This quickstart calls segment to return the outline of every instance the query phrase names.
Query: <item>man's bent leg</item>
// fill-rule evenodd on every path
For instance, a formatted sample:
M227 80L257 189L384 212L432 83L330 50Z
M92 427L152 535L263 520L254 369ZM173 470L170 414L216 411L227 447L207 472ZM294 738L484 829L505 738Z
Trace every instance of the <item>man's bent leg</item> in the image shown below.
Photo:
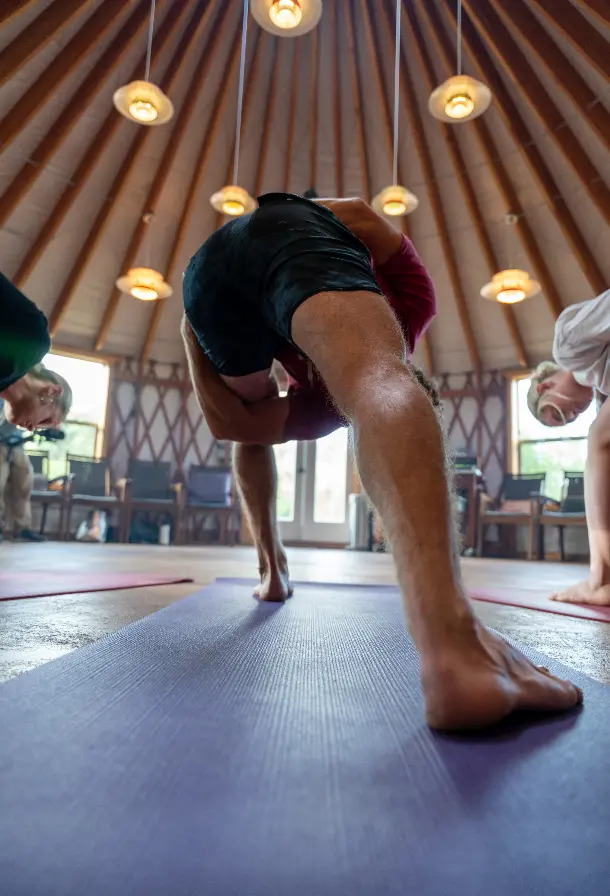
M400 329L386 301L372 292L318 294L300 305L292 319L292 338L316 365L336 403L353 425L358 466L364 487L380 513L391 541L409 625L421 656L422 681L429 724L445 729L490 725L517 709L559 710L575 705L582 697L577 688L538 669L504 641L486 630L477 620L464 593L454 541L442 433L431 403L406 366L404 343Z
M276 509L277 487L277 477L274 451L272 447L237 443L234 447L233 461L236 478L242 501L258 553L261 584L256 592L263 601L284 601L291 593L288 576L288 570L286 557L279 534Z
M8 490L13 527L15 532L31 532L32 526L31 497L33 486L33 471L31 463L25 451L21 448L15 448L12 453L8 486Z

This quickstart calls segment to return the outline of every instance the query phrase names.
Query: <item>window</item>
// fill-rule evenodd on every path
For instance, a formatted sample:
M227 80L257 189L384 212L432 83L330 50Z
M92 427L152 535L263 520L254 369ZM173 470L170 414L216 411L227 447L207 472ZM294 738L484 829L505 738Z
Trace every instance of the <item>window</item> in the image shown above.
M521 473L546 473L545 494L557 500L561 499L565 471L579 472L584 470L587 452L587 433L596 416L595 402L574 422L563 427L547 427L534 418L527 406L527 394L530 384L530 378L513 380L511 388L513 451L514 471Z
M67 420L62 426L66 437L60 442L42 442L38 444L28 443L28 447L48 452L49 460L48 474L51 479L66 474L66 454L88 457L99 457L102 451L109 385L109 369L108 364L55 354L48 354L43 361L45 365L65 378L71 387L73 395L72 407Z

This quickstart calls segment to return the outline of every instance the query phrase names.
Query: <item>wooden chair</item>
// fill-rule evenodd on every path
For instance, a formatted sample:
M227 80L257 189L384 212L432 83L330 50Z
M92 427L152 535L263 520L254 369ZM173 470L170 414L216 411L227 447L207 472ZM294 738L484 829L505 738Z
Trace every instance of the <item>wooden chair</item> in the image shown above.
M559 509L552 509L547 505L540 505L540 510L537 521L539 529L538 546L538 556L540 560L545 560L544 529L549 526L558 528L561 561L566 562L564 533L567 527L587 527L585 508L584 487L584 474L580 472L565 472L562 500Z
M65 477L59 477L49 482L48 473L49 456L48 452L39 450L32 450L27 452L34 474L34 484L30 500L33 507L37 505L41 507L41 514L39 531L40 535L45 535L49 507L57 507L59 512L59 524L58 537L62 540L65 524L66 502L66 484Z
M187 499L185 513L185 528L188 540L197 541L196 534L202 537L204 523L210 516L219 520L219 545L235 544L240 528L240 507L233 491L233 473L230 467L213 467L202 465L192 465L189 470L187 485Z
M74 455L67 455L67 489L64 537L69 540L71 532L71 519L73 507L85 507L108 512L116 510L118 514L118 540L122 542L127 540L125 521L124 504L118 493L112 493L108 461L104 459L87 458Z
M486 528L491 525L500 526L500 544L502 545L502 528L509 527L513 529L513 539L518 525L526 525L528 529L528 559L532 559L536 553L536 539L538 530L536 506L546 500L541 494L545 480L545 474L523 474L519 475L508 474L504 476L501 495L496 507L488 496L482 496L479 517L477 547L477 556L484 556L484 537ZM506 551L501 549L501 556L506 556Z
M131 525L134 512L139 511L157 515L164 514L170 518L172 525L173 544L181 544L183 533L184 488L180 483L172 484L170 463L130 459L128 467L128 478L119 482L120 498L124 504L124 522L127 542L130 540Z

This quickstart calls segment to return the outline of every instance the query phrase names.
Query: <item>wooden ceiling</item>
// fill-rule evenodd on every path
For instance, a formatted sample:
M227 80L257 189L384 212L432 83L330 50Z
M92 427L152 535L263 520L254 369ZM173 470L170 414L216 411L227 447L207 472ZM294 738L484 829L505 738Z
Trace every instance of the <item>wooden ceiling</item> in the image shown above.
M57 345L86 351L171 361L180 360L181 275L191 254L222 221L208 202L211 194L232 179L242 0L158 0L151 78L171 97L177 111L171 123L158 128L139 127L123 119L112 106L112 94L120 85L143 76L150 0L3 0L0 10L0 267L47 312ZM420 208L403 222L436 280L440 312L418 352L418 361L434 373L527 366L550 354L554 320L563 307L605 290L610 282L610 6L602 0L463 0L464 70L487 83L495 95L491 108L476 121L448 127L429 117L426 98L438 83L455 72L455 0L403 0L399 180L419 197ZM274 38L250 19L239 182L254 195L273 190L303 191L313 185L321 195L373 195L391 181L394 0L324 0L324 14L318 29L299 39ZM542 295L516 306L500 306L481 299L478 290L499 268L523 266L542 283ZM159 269L174 286L174 297L151 305L120 294L113 284L129 267L149 264ZM507 212L518 216L513 232L503 223ZM155 212L152 226L142 222L147 212Z

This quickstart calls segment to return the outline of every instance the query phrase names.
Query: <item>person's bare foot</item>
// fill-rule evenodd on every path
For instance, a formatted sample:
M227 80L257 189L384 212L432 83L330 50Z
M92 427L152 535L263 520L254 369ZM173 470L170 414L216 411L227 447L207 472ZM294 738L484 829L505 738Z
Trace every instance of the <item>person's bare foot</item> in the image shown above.
M260 568L261 584L255 588L254 593L261 601L274 602L283 602L292 595L293 591L290 582L286 556L280 558L277 565L272 570L265 567Z
M582 702L583 696L579 688L552 675L548 671L533 664L523 654L475 621L474 627L468 635L453 642L446 648L437 646L427 657L422 655L422 684L425 698L427 722L432 728L445 731L483 728L498 722L515 711L544 711L555 712L569 709Z
M610 606L610 585L604 585L596 586L589 581L591 580L586 580L571 587L563 591L551 595L550 599L554 601L561 602L579 604L585 604L601 606Z

